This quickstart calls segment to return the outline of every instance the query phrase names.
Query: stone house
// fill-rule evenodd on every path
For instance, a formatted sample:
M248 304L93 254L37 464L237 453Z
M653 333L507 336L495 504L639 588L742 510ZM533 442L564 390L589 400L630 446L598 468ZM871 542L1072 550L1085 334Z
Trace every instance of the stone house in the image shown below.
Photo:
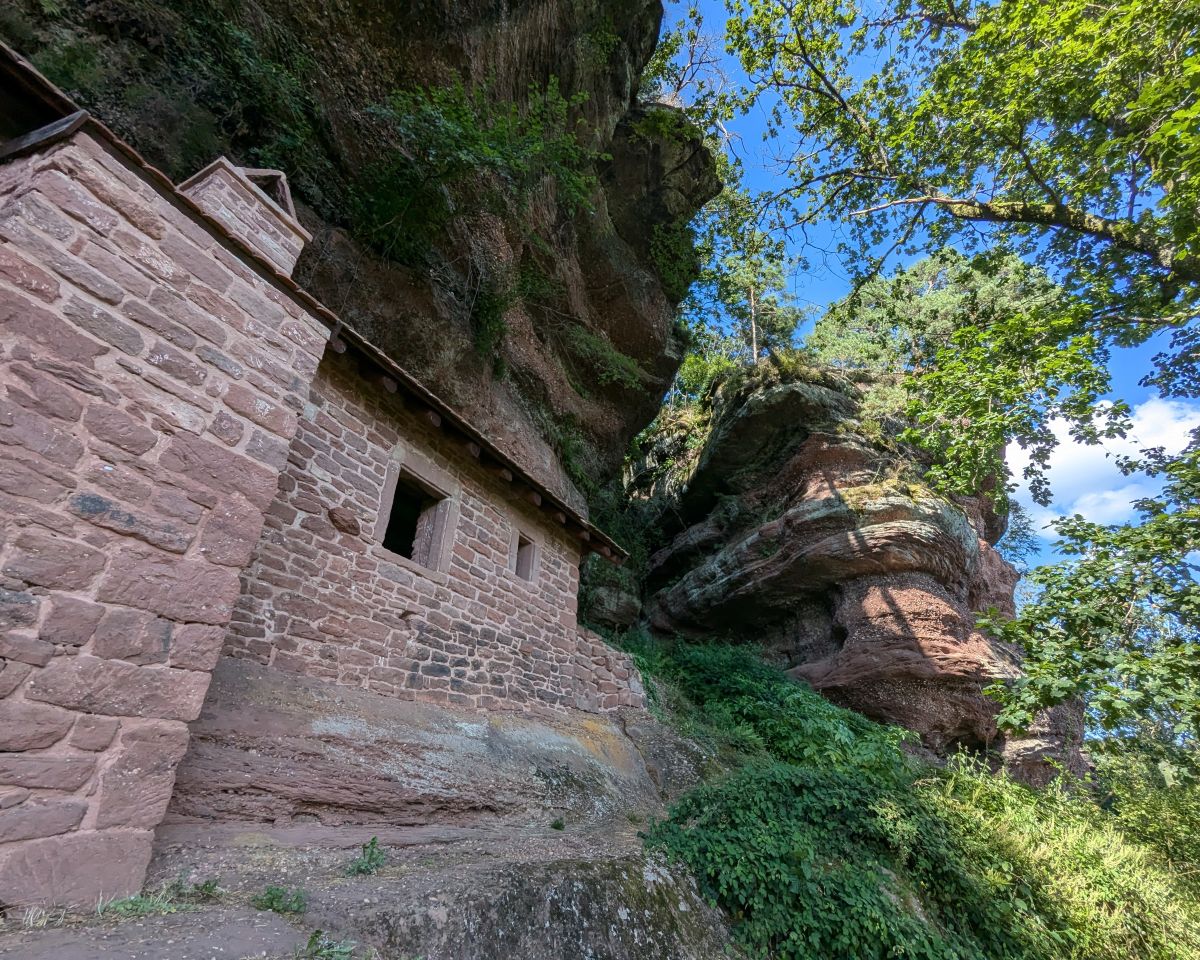
M641 685L629 659L577 625L579 562L591 550L620 563L622 549L405 371L295 284L290 273L309 236L297 220L283 173L241 168L221 158L177 187L8 49L0 49L0 668L0 907L33 904L85 905L138 890L212 671L221 655L380 694L481 710L604 711L643 704Z

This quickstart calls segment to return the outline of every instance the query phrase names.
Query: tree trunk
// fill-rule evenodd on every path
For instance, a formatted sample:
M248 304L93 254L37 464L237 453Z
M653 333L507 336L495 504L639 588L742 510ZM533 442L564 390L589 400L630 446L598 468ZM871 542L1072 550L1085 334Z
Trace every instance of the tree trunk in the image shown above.
M751 329L752 364L757 365L759 359L758 352L755 295L755 290L753 284L749 288L750 325Z

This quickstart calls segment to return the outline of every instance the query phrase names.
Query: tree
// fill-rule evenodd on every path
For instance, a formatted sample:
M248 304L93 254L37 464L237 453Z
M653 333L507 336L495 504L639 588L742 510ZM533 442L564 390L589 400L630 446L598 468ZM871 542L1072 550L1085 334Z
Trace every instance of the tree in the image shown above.
M1108 391L1110 350L1166 334L1170 341L1145 378L1165 393L1195 397L1200 385L1200 3L1182 0L887 0L880 9L845 0L730 0L729 42L772 116L770 135L785 139L790 175L776 194L778 224L786 230L832 220L843 230L842 252L862 289L894 255L912 256L955 244L982 264L999 264L1012 253L1041 268L1061 292L1048 300L1002 304L949 333L949 342L911 379L915 428L908 436L937 454L930 480L950 491L973 491L1002 464L998 452L1011 440L1031 449L1029 477L1036 498L1049 498L1043 471L1055 441L1051 421L1066 419L1076 439L1093 442L1126 429L1127 406L1097 402ZM1040 707L1083 694L1097 723L1112 727L1155 711L1195 725L1200 608L1187 551L1196 549L1196 447L1182 457L1150 461L1166 482L1162 497L1144 501L1140 524L1106 528L1074 517L1059 524L1068 561L1033 574L1042 592L1012 623L991 626L1028 649L1028 676L1005 692L1004 723L1020 726Z
M1025 727L1039 709L1075 697L1084 697L1095 724L1116 730L1138 718L1153 720L1193 739L1200 733L1200 586L1196 556L1200 548L1200 447L1194 447L1186 455L1149 465L1167 479L1162 496L1139 501L1140 524L1101 526L1076 515L1058 523L1059 547L1071 560L1035 569L1028 578L1040 592L1010 621L988 616L984 624L999 636L1024 648L1024 675L1013 684L993 691L1006 702L999 721L1010 727Z
M1200 151L1194 131L1200 112L1200 6L1187 0L991 0L891 0L877 16L849 0L731 0L730 44L773 115L771 134L787 139L788 177L777 194L779 223L790 229L832 219L846 232L842 251L860 283L877 274L890 256L939 249L954 240L968 252L1006 248L1043 267L1074 301L1068 309L1026 317L1006 349L999 326L988 331L991 347L974 355L991 362L995 353L1063 348L1075 354L1074 375L1086 357L1102 368L1110 346L1136 344L1165 329L1175 341L1149 377L1168 393L1199 390L1200 225ZM1040 444L1047 432L1021 433L1031 425L1028 405L1014 388L990 397L991 418L1008 437ZM958 419L923 424L972 476L988 445L971 445ZM1085 439L1121 429L1122 408L1113 408L1104 429L1094 430L1094 410L1078 410L1074 422ZM1037 428L1053 417L1073 414L1052 404L1038 411ZM1041 372L1052 377L1061 371L1051 364ZM1045 394L1058 389L1049 378Z

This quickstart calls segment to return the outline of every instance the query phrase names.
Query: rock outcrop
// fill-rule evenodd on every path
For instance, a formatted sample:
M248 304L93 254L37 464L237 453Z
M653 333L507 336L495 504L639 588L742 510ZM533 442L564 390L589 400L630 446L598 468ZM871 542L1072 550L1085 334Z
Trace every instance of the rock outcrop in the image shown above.
M1011 614L1017 573L993 548L1005 526L984 497L954 503L926 486L913 453L860 422L857 386L819 371L794 370L786 376L767 366L715 396L708 438L692 456L669 423L650 456L672 465L641 484L661 500L666 544L649 558L647 618L654 629L677 634L759 641L779 663L837 703L917 732L924 746L940 756L959 749L1005 752L1027 779L1038 779L1036 768L1050 756L1075 765L1079 740L1066 715L1048 718L1035 743L1006 744L995 726L996 705L981 693L989 682L1017 675L1019 655L975 628L973 612L993 606Z

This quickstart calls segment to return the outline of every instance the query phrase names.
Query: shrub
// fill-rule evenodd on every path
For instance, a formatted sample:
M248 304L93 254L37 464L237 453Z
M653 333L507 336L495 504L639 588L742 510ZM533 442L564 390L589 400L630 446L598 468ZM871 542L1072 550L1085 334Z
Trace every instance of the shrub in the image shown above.
M360 854L351 861L346 870L348 876L372 875L386 863L386 854L379 848L377 837L372 837L368 843L362 845Z
M398 91L373 112L389 126L398 147L364 176L355 206L358 229L380 253L403 262L420 263L439 233L452 220L457 194L470 194L477 203L500 208L510 204L523 209L534 188L549 178L554 184L558 200L569 213L588 207L597 182L592 167L599 156L581 144L572 115L585 97L563 98L555 77L543 87L531 86L523 109L515 103L493 103L486 88L469 88L460 81L450 86Z
M304 913L307 908L307 895L300 889L289 890L279 886L269 885L260 893L251 898L251 904L258 910L270 911L282 914L297 914Z
M600 383L604 385L614 385L626 390L637 390L643 387L647 374L634 359L616 349L611 343L580 324L575 323L567 328L566 337L572 348L588 362Z
M860 960L900 956L933 960L1186 959L1200 954L1200 909L1183 876L1147 847L1136 844L1082 789L1031 791L967 758L940 770L919 764L901 749L908 735L834 706L742 647L658 645L642 635L624 638L639 666L690 730L736 748L724 752L734 770L684 796L647 834L647 843L690 866L705 896L730 912L739 941L755 956Z

